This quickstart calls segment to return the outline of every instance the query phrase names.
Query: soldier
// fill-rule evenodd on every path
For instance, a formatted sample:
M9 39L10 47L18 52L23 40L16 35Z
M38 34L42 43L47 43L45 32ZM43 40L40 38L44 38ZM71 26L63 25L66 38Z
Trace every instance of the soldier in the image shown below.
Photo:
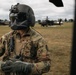
M11 7L9 16L11 23L10 22L10 26L12 30L12 31L2 36L2 37L0 41L0 56L2 56L1 68L1 72L2 71L0 75L7 75L5 74L10 75L42 75L43 73L47 73L50 69L50 60L51 62L50 58L48 48L46 43L44 39L41 35L40 33L39 33L30 26L34 26L35 22L35 18L34 13L32 9L32 8L27 5L21 4L18 3L18 4Z

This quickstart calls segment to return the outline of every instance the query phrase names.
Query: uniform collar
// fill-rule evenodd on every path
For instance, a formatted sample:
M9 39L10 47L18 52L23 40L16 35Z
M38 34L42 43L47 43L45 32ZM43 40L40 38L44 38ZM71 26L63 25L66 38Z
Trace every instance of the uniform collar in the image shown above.
M24 33L22 37L30 36L31 35L31 31L30 27L27 31L27 32Z
M29 36L31 36L32 31L31 31L30 27L27 31L27 32L24 33L22 37L21 37L19 33L16 32L16 36L17 38L21 38Z

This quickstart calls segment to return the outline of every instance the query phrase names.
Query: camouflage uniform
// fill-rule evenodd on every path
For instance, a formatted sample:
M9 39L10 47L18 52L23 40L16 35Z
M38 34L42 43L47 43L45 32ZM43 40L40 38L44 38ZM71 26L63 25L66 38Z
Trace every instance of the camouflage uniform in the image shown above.
M0 56L3 50L5 50L5 52L2 57L2 60L5 61L9 59L13 59L14 58L19 59L19 57L21 61L32 63L35 65L32 69L32 73L31 71L30 75L40 75L40 74L48 72L50 68L50 58L46 43L44 40L44 39L38 32L31 28L30 28L28 32L21 37L20 38L20 34L19 36L16 31L12 31L2 36L1 40L0 43L1 41L0 46ZM11 37L14 37L14 46L13 51L10 51L9 45L10 41L9 41ZM4 73L2 72L0 72L0 75L4 75Z

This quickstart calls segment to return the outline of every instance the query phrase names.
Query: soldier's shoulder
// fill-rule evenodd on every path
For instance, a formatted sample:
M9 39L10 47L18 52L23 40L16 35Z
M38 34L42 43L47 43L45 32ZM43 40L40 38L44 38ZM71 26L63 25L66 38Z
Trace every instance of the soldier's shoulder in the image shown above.
M1 38L3 39L7 39L11 36L14 31L10 31L10 32L4 34Z
M37 41L41 40L45 41L44 37L37 31L33 29L31 29L32 39L33 41Z

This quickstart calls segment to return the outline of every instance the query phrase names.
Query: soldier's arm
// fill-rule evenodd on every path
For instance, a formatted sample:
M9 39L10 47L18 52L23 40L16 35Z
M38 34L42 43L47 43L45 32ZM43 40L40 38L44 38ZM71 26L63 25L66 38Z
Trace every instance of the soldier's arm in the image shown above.
M5 37L3 35L0 39L0 56L2 56L5 52Z
M37 41L39 42L38 47L37 56L38 62L36 63L32 63L34 64L34 68L33 66L31 73L35 74L39 74L46 73L50 70L51 63L50 54L47 46L45 41L41 39L42 40Z
M5 50L8 50L8 40L11 35L14 31L10 31L10 32L3 35L0 39L0 56L2 56L5 52Z

